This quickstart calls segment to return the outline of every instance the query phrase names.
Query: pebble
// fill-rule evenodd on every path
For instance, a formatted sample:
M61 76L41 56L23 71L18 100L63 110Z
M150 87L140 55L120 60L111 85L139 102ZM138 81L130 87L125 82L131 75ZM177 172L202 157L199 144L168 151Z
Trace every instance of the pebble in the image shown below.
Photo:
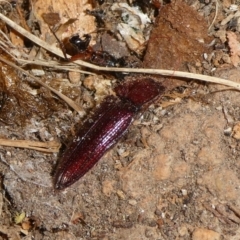
M195 229L192 236L192 240L220 240L221 235L218 233L212 230L210 230L202 228L199 228Z

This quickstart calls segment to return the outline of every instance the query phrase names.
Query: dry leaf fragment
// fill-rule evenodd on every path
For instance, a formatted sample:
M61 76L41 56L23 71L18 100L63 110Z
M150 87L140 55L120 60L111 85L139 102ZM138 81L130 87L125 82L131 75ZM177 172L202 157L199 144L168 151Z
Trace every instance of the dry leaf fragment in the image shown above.
M61 19L60 18L59 14L57 13L44 13L43 12L42 17L45 22L46 23L50 26L54 26L59 23Z
M232 64L236 67L237 67L240 61L239 57L240 55L240 44L238 40L237 39L237 35L233 32L229 31L228 33L227 31L227 35L228 43L230 48L230 52Z
M16 213L15 217L14 218L14 222L17 224L22 223L24 219L26 216L25 212L20 212L22 213Z
M142 12L136 7L131 7L126 3L114 3L110 9L117 12L121 12L121 17L123 21L124 22L117 24L117 29L126 42L128 46L130 49L140 55L145 48L145 44L146 40L143 34L143 32L146 27L151 21L147 15Z
M33 12L40 25L41 33L44 39L49 33L49 29L47 24L43 21L42 14L49 13L50 8L52 13L59 13L60 22L61 24L65 23L69 19L79 19L75 22L74 27L69 27L62 38L68 37L76 33L82 34L94 32L96 30L95 21L94 17L86 14L85 10L92 10L91 1L85 0L70 0L72 1L60 0L57 1L53 0L36 0L33 5Z

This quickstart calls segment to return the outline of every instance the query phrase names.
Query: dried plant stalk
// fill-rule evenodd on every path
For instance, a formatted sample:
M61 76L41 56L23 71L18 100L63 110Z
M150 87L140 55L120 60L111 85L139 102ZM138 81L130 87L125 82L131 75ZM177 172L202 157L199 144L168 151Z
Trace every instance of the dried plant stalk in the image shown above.
M84 66L95 70L102 71L126 72L142 73L147 74L145 73L152 74L156 74L164 76L173 76L182 78L187 79L191 79L218 84L219 84L231 87L240 90L240 84L232 81L219 78L215 77L206 76L204 75L178 71L169 70L155 69L141 69L121 68L101 67L79 60L74 62L76 63L75 64L82 66ZM60 57L64 58L63 54L60 50L55 47L49 45L45 42L40 39L27 31L2 14L0 12L0 19L10 26L18 32L30 40L52 53Z
M0 145L5 146L15 147L32 149L44 152L51 153L58 152L61 146L61 144L60 143L56 141L40 142L33 141L27 140L14 140L4 139L0 139Z

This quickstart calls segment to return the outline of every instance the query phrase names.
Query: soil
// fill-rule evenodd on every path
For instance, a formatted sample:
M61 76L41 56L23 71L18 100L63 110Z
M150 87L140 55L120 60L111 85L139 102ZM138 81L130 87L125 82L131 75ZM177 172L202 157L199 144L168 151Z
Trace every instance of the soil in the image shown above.
M152 77L163 84L166 88L165 94L136 117L128 131L115 146L104 155L101 159L87 174L74 184L62 191L55 191L53 184L54 174L57 164L64 150L88 115L81 116L51 92L38 84L29 82L25 76L9 66L1 62L0 105L0 139L25 140L46 142L51 141L62 142L62 147L59 152L47 153L25 148L0 146L0 180L1 184L0 201L0 239L102 239L106 240L123 239L132 239L221 240L240 240L240 182L239 141L240 137L239 92L224 86L185 79L177 79L172 76L167 78L156 76ZM74 24L65 26L69 31L62 30L61 35L77 33L81 35L94 32L91 45L96 44L94 49L102 48L118 58L126 56L132 67L159 68L186 71L219 77L240 83L238 51L240 44L238 21L239 17L239 1L234 4L229 0L217 1L184 1L177 0L170 3L162 3L160 10L142 1L134 1L151 20L144 27L140 26L136 41L132 42L120 35L118 25L122 21L119 12L111 8L116 2L125 3L125 1L106 1L100 5L101 1L67 1L58 1L57 7L52 1L33 1L33 8L17 2L17 7L10 8L2 7L2 11L12 19L19 15L29 13L27 21L23 16L21 23L26 22L28 29L47 41L53 42L51 33L41 17L41 13L58 12L62 23L71 18L79 18ZM116 76L99 72L92 76L83 74L72 80L68 72L39 67L42 72L41 79L79 104L87 114L91 114L104 97L113 93L112 87L117 84ZM40 56L32 45L26 51L24 41L19 40L2 22L2 29L9 34L13 44L17 45L22 57L28 58ZM101 9L106 12L102 19L104 26L99 27L93 16L87 16L88 20L84 23L86 9ZM236 35L236 46L232 46L226 35L230 32ZM47 60L56 58L43 52L41 57ZM135 75L126 75L127 80L146 76ZM36 22L40 25L38 31L33 27ZM29 66L24 68L31 71L34 66ZM142 44L143 36L149 40ZM81 9L76 16L76 8Z

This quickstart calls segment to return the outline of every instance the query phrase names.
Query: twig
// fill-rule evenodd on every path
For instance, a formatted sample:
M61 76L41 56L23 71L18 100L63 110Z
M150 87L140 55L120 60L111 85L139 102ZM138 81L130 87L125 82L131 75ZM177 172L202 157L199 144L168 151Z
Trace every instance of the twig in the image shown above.
M218 9L219 5L218 0L215 0L216 4L215 9L215 15L213 20L211 24L208 29L208 31L210 31L212 27L216 20L218 13Z
M61 144L60 143L56 141L40 142L25 140L14 140L4 139L0 139L0 145L2 146L6 146L15 147L32 149L44 152L51 153L58 152L61 146Z
M2 14L0 12L0 19L4 21L4 22L15 30L22 35L30 40L34 43L38 45L52 53L64 59L64 55L63 55L62 51L54 46L52 46L42 40L29 32ZM91 68L92 64L87 63L83 61L79 61L83 63L80 65Z
M204 75L178 71L169 70L153 69L140 69L122 68L118 68L102 67L98 66L79 60L74 62L76 64L100 71L126 72L150 74L156 74L164 76L173 76L181 78L189 79L193 79L201 81L209 82L217 84L220 84L235 88L235 89L240 90L240 84L235 82L215 77L206 76ZM62 51L53 46L51 46L37 37L27 31L2 14L0 12L0 19L4 21L7 24L18 32L38 45L42 47L52 53L60 57L64 58Z
M237 216L240 218L240 209L234 206L233 204L229 203L228 206L235 214Z
M240 90L240 83L232 82L234 81L226 80L221 78L213 77L205 75L198 74L186 72L170 70L150 69L137 69L121 68L121 72L129 72L140 73L147 74L145 73L152 74L156 74L164 76L171 76L188 79L192 79L202 81L207 82L224 85L227 86L232 87L235 89ZM108 71L110 70L113 71L119 71L119 68L109 68ZM102 68L99 70L106 71L107 71L106 68Z
M221 215L219 212L214 209L206 202L205 203L204 201L203 206L209 211L223 223L226 223L231 224L231 221L227 218L226 217Z
M26 65L28 64L40 66L44 66L49 68L53 68L62 70L69 71L77 72L90 75L96 75L95 73L87 71L84 71L78 68L76 68L76 64L68 64L64 65L59 63L60 62L53 61L49 61L47 62L43 60L34 60L34 61L22 59L14 58L19 64Z
M222 204L218 204L216 207L216 209L223 217L232 221L238 224L240 223L240 221L239 217L238 217L233 213L235 212L229 211L230 210L225 208L227 207Z

